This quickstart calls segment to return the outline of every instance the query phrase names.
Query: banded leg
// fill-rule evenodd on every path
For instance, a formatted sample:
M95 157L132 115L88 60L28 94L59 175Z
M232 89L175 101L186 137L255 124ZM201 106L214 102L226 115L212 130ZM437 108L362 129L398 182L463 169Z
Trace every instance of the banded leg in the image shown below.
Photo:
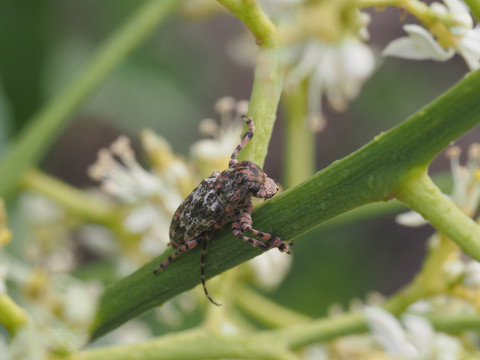
M248 131L244 134L239 145L238 144L231 156L231 160L229 162L229 167L231 167L239 161L236 158L236 157L240 150L244 148L248 143L253 136L255 128L254 126L253 119L250 117L242 116L242 120L246 121L248 127Z
M274 247L279 249L279 251L284 252L291 254L288 243L282 241L279 237L266 233L257 230L252 228L252 221L251 216L249 212L244 212L236 217L232 224L232 231L235 236L249 243L253 246L264 250L268 250ZM254 239L255 238L248 237L243 234L244 230L252 233L252 234L261 238L262 240ZM261 241L266 240L269 242Z
M174 260L181 254L194 248L205 238L201 235L194 239L187 242L183 244L173 253L165 260L154 270L154 274L156 274L160 271L163 271L168 265L170 263Z
M211 298L211 297L208 292L206 287L205 272L205 266L206 252L210 236L206 236L203 245L201 259L201 280L205 295L209 300L209 301L215 305L220 306L222 305L217 303Z

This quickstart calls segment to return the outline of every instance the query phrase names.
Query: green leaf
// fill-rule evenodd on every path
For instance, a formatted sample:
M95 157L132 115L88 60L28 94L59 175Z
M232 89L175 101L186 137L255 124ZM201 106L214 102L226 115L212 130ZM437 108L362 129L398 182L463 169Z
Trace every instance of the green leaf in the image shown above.
M436 155L453 141L480 122L480 103L477 98L480 91L480 71L467 76L445 94L393 129L378 136L362 148L341 160L335 162L306 181L268 201L254 210L253 221L255 228L281 236L285 240L289 240L338 215L368 203L389 200L403 182L423 172ZM152 271L169 254L163 254L108 289L101 300L91 332L93 340L114 329L130 319L168 300L200 283L200 249L194 249L178 258L163 272L155 276ZM215 233L208 250L206 268L206 277L210 278L258 255L261 251L235 238L227 227Z

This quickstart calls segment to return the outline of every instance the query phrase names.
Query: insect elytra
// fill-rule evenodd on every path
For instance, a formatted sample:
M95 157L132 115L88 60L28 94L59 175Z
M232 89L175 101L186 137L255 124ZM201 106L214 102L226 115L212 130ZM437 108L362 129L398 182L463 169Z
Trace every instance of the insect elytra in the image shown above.
M241 140L232 153L227 169L221 172L216 171L198 185L180 205L173 216L170 228L170 246L177 249L154 270L155 275L164 270L167 266L181 254L194 248L202 243L200 275L204 291L207 297L213 304L218 305L210 296L205 285L205 263L207 246L214 232L227 223L231 223L232 232L237 237L255 247L265 250L277 248L282 252L291 253L288 243L273 235L253 228L251 214L253 210L252 197L268 199L277 194L278 188L274 181L266 175L258 165L250 161L237 161L237 155L253 137L255 129L253 119L242 116L248 127L247 132L242 136ZM260 239L244 235L245 231Z

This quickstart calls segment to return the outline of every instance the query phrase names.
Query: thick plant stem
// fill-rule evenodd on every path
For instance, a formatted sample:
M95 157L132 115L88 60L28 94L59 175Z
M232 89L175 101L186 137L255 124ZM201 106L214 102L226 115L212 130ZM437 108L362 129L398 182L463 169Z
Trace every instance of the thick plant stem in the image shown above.
M253 221L257 228L276 234L285 240L289 240L326 221L355 208L372 202L389 199L416 174L424 170L436 155L457 138L480 122L480 104L477 99L480 86L480 72L477 71L464 78L452 89L395 128L378 136L374 140L357 151L322 170L309 179L277 196L256 208L252 215ZM197 285L200 281L198 274L198 251L195 249L186 253L169 266L169 270L156 277L152 275L153 269L168 256L168 252L150 262L134 273L108 288L101 300L92 329L92 338L97 338L128 320ZM210 278L260 254L262 251L234 238L227 227L216 232L209 248L209 266L206 270L206 279Z
M0 165L0 197L4 197L18 186L20 179L25 171L37 163L73 113L84 100L99 86L118 64L158 26L161 20L167 16L180 1L176 0L148 0L131 19L108 40L84 71L77 76L74 81L48 103L34 116L9 149Z
M284 70L284 57L279 45L279 38L277 29L262 9L257 0L217 0L247 25L253 33L259 46L259 51L256 62L254 81L250 101L248 114L254 118L256 130L254 138L239 155L240 160L249 160L263 166L276 117L276 113L283 86Z
M395 197L420 214L441 232L456 242L463 251L478 261L480 261L480 225L466 215L449 199L445 196L431 180L425 172L406 181L395 191Z
M315 133L307 127L307 93L306 84L302 84L295 92L285 92L283 96L283 101L285 113L285 129L284 133L285 149L285 163L284 178L286 188L289 188L305 180L313 175L315 167Z

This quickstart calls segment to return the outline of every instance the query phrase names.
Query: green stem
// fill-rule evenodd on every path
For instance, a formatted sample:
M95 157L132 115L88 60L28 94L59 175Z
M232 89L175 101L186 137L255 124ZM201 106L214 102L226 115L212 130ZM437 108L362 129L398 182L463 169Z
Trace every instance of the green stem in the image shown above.
M307 116L307 91L306 84L302 84L297 91L292 93L284 92L283 101L285 112L285 134L284 138L285 146L285 160L284 181L287 189L309 178L313 175L315 167L315 135L313 131L308 129L306 120Z
M285 240L289 240L336 216L368 203L392 198L403 183L408 182L414 174L421 174L436 155L458 137L480 122L480 103L477 96L480 91L480 70L470 74L444 95L395 128L378 136L371 142L354 153L334 163L311 178L275 197L255 209L252 217L255 228L278 235ZM157 277L153 276L153 269L168 256L167 252L107 289L101 301L92 330L92 337L96 338L134 317L195 286L201 281L198 275L198 248L182 255ZM209 261L206 270L206 279L210 278L260 254L261 251L235 238L227 226L215 233L209 247Z
M412 209L419 213L435 227L458 244L463 251L478 261L480 261L480 225L466 215L449 199L441 192L431 180L425 172L422 175L413 177L409 180L402 183L395 193L396 198L403 202Z
M81 352L70 360L93 360L114 359L118 360L183 359L216 359L220 358L271 359L294 359L289 351L302 348L315 343L327 341L337 337L357 333L366 332L368 328L362 313L349 313L344 315L323 319L288 327L282 329L227 336L201 329L164 336L160 338L128 346L115 346L108 348L98 348ZM468 330L480 330L480 315L468 315L431 315L427 317L438 331L458 332ZM282 352L290 355L286 357L279 357Z
M244 150L240 153L239 158L243 160L251 160L262 167L268 151L268 146L276 118L276 114L283 86L284 68L284 63L283 54L280 49L261 46L258 54L255 72L255 76L249 106L249 115L253 117L256 127L254 140L249 143Z
M117 346L84 351L71 359L78 360L101 360L105 359L130 360L158 360L175 359L190 360L231 358L248 359L293 359L286 346L272 338L268 341L258 341L256 334L248 335L238 335L229 336L211 332L206 329L198 329L191 331L169 335L153 340L126 346ZM282 354L290 354L285 356Z
M234 295L235 295L235 301L239 308L259 322L269 327L275 328L288 326L295 324L305 323L311 320L308 316L298 313L282 306L277 303L270 300L261 295L244 285L237 285Z
M8 295L4 294L0 294L0 322L9 332L13 337L17 331L27 323L28 319L28 315L25 310L16 304Z
M107 225L111 225L117 222L120 215L118 207L100 200L59 180L40 171L32 169L25 173L22 179L22 185L25 189L34 191L38 193L46 196L65 208L69 213L86 221Z
M255 36L257 44L261 44L267 47L274 47L278 45L277 30L275 26L264 12L257 0L216 0L228 9L248 27Z
M476 332L480 332L480 314L433 314L424 316L431 322L434 327L440 331L451 333L463 332L465 331L472 330Z
M253 86L249 106L249 115L253 117L256 129L254 138L239 155L239 159L252 161L263 167L276 117L277 110L283 86L284 70L284 58L283 53L279 47L279 38L277 29L264 12L256 0L217 0L248 26L256 38L259 45L259 52L257 58Z
M4 197L16 188L24 172L38 162L48 148L53 139L57 136L69 118L87 97L101 84L117 65L147 37L172 10L181 1L177 0L150 0L143 5L135 15L106 42L97 55L86 68L74 81L48 103L32 118L16 140L11 146L0 165L0 197Z

